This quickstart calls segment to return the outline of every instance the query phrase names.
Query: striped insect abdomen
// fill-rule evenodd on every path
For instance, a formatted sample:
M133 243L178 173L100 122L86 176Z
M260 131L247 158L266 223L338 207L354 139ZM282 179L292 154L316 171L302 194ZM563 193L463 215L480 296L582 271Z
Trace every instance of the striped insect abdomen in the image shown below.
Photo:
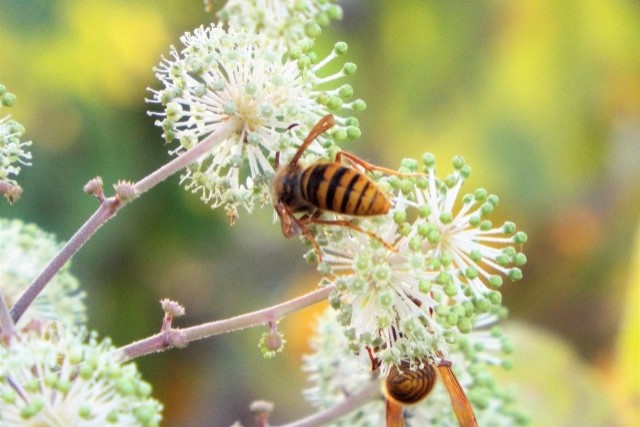
M377 186L366 175L338 163L319 163L308 167L303 172L300 184L302 197L310 203L322 210L358 216L378 215L387 213L390 208L390 202Z

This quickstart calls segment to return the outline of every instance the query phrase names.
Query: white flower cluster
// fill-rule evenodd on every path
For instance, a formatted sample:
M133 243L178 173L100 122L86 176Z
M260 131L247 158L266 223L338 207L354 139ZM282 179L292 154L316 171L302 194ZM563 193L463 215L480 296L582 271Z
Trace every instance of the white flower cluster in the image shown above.
M156 426L160 423L162 404L149 397L152 390L150 385L142 380L134 364L122 364L113 358L114 348L109 340L98 341L96 334L91 334L57 323L52 323L43 328L32 325L12 340L9 346L0 345L0 426L30 425L63 427L70 426L85 427L96 426Z
M481 315L473 326L473 331L459 338L456 350L449 358L460 384L467 394L473 406L478 425L526 425L528 420L514 404L512 394L500 388L487 368L503 360L503 355L511 349L498 329L490 330L486 327L496 319L491 315ZM304 369L311 385L304 394L308 401L319 410L327 409L344 401L376 379L370 368L364 367L353 356L349 341L341 332L343 328L337 321L333 310L329 309L319 317L315 332L310 341L312 353L304 357ZM435 386L424 400L415 405L404 408L405 422L408 427L431 425L457 427L458 423L454 414L450 397L441 381L437 381ZM343 427L369 427L385 425L385 407L384 396L381 391L377 398L333 422L330 426Z
M319 118L332 111L336 117L337 125L332 132L319 138L307 151L310 158L328 158L337 150L332 142L357 138L360 134L357 120L340 114L365 108L363 100L353 100L353 89L348 84L331 89L329 83L355 72L355 64L346 63L338 73L322 77L318 75L328 63L347 52L347 45L339 42L323 61L318 62L310 39L288 48L282 43L266 43L267 35L213 25L184 35L181 39L184 48L179 52L173 47L170 59L164 59L156 69L156 75L165 88L153 91L153 102L163 105L164 111L155 114L161 118L156 123L163 128L166 142L179 141L179 146L170 152L178 156L215 132L224 129L229 136L188 168L181 178L185 188L199 195L202 201L214 207L224 206L232 221L236 219L238 206L250 211L256 206L270 203L268 188L273 173L276 153L282 153L283 158L290 156Z
M276 1L272 0L255 0L251 2L240 0L229 0L218 14L220 19L237 28L242 28L253 33L261 33L268 36L267 40L284 40L289 46L307 38L315 38L320 34L322 26L326 26L333 20L342 19L342 8L333 0L309 0L305 1L293 0Z
M520 267L527 261L519 249L526 240L526 234L516 231L513 222L495 228L488 218L497 204L498 198L480 189L459 199L461 186L470 173L470 169L459 156L453 160L454 173L442 180L435 176L435 158L427 153L423 159L424 176L416 176L419 164L414 160L405 160L399 172L404 175L383 177L377 183L388 193L393 205L388 215L358 221L359 226L376 234L382 239L394 245L393 251L369 236L346 227L323 228L317 235L324 255L318 269L327 275L322 284L334 284L336 289L330 300L347 332L353 350L362 354L369 349L382 364L381 374L385 376L390 367L404 361L416 365L426 358L435 362L449 353L449 346L455 344L461 335L470 332L477 316L500 309L501 295L497 290L502 283L502 274L513 280L521 279Z
M18 199L21 194L21 190L15 179L21 170L21 166L29 166L32 157L27 148L31 145L31 141L20 141L25 132L24 127L9 116L6 116L0 119L0 192L4 194L10 202ZM15 96L7 91L4 85L0 85L0 106L13 106L15 102Z
M25 224L18 220L8 220L0 218L0 290L8 306L12 306L36 276L58 252L62 245L57 243L54 236L44 232L36 226L31 224ZM82 325L86 320L86 309L84 303L85 292L80 290L78 281L69 271L68 263L51 281L41 294L35 299L33 303L21 318L18 326L25 325L33 319L44 320L55 320L76 325Z

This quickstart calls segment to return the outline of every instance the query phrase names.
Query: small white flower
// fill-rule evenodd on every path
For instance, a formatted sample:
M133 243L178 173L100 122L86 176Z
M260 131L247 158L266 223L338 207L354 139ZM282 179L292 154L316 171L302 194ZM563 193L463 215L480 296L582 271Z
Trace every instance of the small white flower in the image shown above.
M290 45L308 37L313 38L318 36L321 31L321 26L326 26L333 20L342 18L342 8L333 0L308 0L304 1L296 0L257 0L249 2L245 0L229 0L218 14L219 18L237 28L241 28L254 33L262 33L268 36L267 40L284 39Z
M18 220L12 220L0 219L0 291L9 306L13 305L22 293L47 264L59 251L61 244L57 243L53 235L47 234L34 225L30 224L25 224ZM79 289L78 280L69 273L69 263L54 277L46 288L37 297L19 321L18 326L26 324L33 319L54 320L79 325L86 321L86 309L83 301L86 294Z
M390 367L404 361L418 365L422 359L438 360L441 354L447 357L450 345L455 344L460 334L470 332L476 316L495 310L501 304L501 296L497 289L502 282L501 273L517 281L521 276L520 267L527 259L515 249L526 241L525 233L515 233L515 224L509 223L494 229L487 218L497 203L497 197L487 195L484 189L463 197L461 207L456 203L460 187L471 171L458 156L454 160L454 174L441 181L435 176L433 155L425 155L423 159L427 174L423 176L383 177L378 182L381 188L388 191L394 208L385 216L358 219L358 225L394 246L392 251L365 234L346 227L327 227L316 236L323 253L323 260L318 269L325 274L324 284L334 284L337 290L330 299L332 306L340 312L340 319L354 349L375 351L375 357L382 363L381 374L386 375ZM406 174L418 172L418 161L405 159L399 172Z
M64 427L69 426L158 426L161 418L162 405L150 397L152 387L142 380L133 363L122 364L114 358L114 348L109 340L98 341L96 334L83 331L53 323L41 330L30 328L22 331L7 344L0 347L0 425L13 426L19 425Z
M505 222L501 227L494 227L489 218L498 203L498 197L481 188L459 199L461 187L472 171L460 156L453 159L454 172L442 181L435 176L435 156L426 153L423 159L427 173L426 179L419 179L414 190L405 194L399 190L396 207L413 206L419 211L419 217L413 224L410 237L415 248L421 245L421 250L427 259L430 270L438 273L435 283L442 286L444 294L455 301L478 300L496 295L493 291L502 285L502 274L515 281L522 279L520 267L526 263L526 257L516 249L526 242L526 234L517 231L514 222Z
M317 76L326 64L346 51L346 45L340 42L326 59L316 64L311 42L303 43L292 51L280 44L264 45L264 36L230 28L226 31L220 25L197 29L181 38L184 48L179 52L173 47L170 59L164 59L156 69L156 75L165 88L154 92L152 102L161 104L165 109L156 123L163 128L166 142L177 140L180 145L170 153L178 155L190 149L216 130L226 128L231 134L209 153L188 167L180 179L187 189L200 195L202 201L214 207L225 206L230 218L235 219L239 205L251 212L256 203L269 203L268 185L274 171L274 158L278 151L284 160L291 155L320 117L332 111L338 124L331 132L320 137L308 150L307 158L328 157L336 151L333 141L357 138L360 133L356 119L339 116L342 111L360 110L366 105L360 100L352 101L353 91L347 84L333 89L325 87L330 83L355 71L355 65L347 63L339 73L324 77Z
M30 166L31 154L27 149L31 144L31 141L20 141L25 132L24 127L9 116L0 118L0 191L11 201L15 200L20 196L21 192L20 188L15 180L21 169L21 166ZM15 102L15 97L12 93L7 92L5 86L0 84L0 106L12 106Z

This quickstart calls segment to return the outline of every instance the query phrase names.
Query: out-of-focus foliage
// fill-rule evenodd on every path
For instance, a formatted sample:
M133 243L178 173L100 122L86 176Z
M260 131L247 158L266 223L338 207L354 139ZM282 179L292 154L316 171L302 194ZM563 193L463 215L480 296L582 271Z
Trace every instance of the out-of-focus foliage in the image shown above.
M615 406L612 397L604 392L602 378L595 369L584 362L566 342L547 332L515 321L506 328L513 341L514 349L512 358L514 367L511 371L497 372L498 381L505 384L512 384L518 395L519 402L526 403L533 426L578 426L589 427L620 426L622 419L619 413L614 410Z
M578 394L586 388L605 396L612 389L600 387L590 367L603 376L639 378L637 364L629 363L634 348L615 344L621 318L632 295L628 293L631 247L640 209L640 10L633 0L546 0L449 2L351 0L343 2L344 20L324 30L317 48L327 54L338 38L349 42L348 60L359 64L353 85L369 106L359 117L363 138L344 148L384 166L396 167L401 159L433 151L445 171L451 169L441 162L459 153L475 168L468 187L483 186L500 197L499 215L514 220L529 236L523 282L505 287L505 301L513 316L555 332L566 344L553 345L531 338L548 363L559 360L536 379L553 381L558 370L576 369L586 380L564 381L553 395L563 406L562 421L584 408ZM147 86L159 87L151 69L183 32L214 19L202 12L202 1L88 0L3 0L0 4L0 79L20 100L10 113L26 127L25 137L33 141L33 166L21 171L22 199L13 207L0 204L0 217L22 217L65 241L96 208L96 202L81 192L84 182L100 174L107 188L118 179L139 179L170 159L143 101ZM162 315L157 301L166 296L184 303L188 313L176 323L186 325L227 317L276 303L314 288L315 271L302 260L303 247L296 240L285 241L269 210L249 216L234 227L227 226L224 212L213 212L179 187L175 176L120 212L74 258L73 271L87 291L89 326L121 345L158 331ZM304 377L297 371L308 333L306 312L281 323L283 330L292 328L284 354L264 362L257 347L261 330L245 331L196 343L183 350L145 357L137 363L165 406L166 425L230 425L237 417L249 424L248 403L257 397L276 401L273 423L290 420L311 410L299 395ZM528 373L516 369L514 373L535 425L543 425L548 399L535 398ZM594 420L610 420L603 411L626 398L611 391L613 404L593 405ZM638 342L637 321L626 321L625 342ZM303 271L310 280L295 280ZM604 370L602 361L617 361ZM537 358L527 366L540 366Z
M638 363L640 357L640 227L636 235L636 245L631 262L631 274L627 281L628 287L625 297L618 337L615 347L615 357L604 361L605 367L609 369L611 374L607 381L616 404L616 408L625 424L631 426L640 422L640 379Z

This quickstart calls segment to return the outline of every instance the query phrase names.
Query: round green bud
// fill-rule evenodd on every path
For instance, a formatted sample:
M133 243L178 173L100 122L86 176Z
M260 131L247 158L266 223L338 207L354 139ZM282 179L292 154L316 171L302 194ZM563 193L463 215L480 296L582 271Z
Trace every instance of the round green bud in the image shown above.
M441 267L441 263L439 259L433 257L428 260L427 261L428 268L432 270L436 270L440 268Z
M527 237L526 233L523 232L519 232L515 234L514 238L514 242L518 244L523 244L527 241Z
M482 216L486 216L492 213L494 209L494 205L488 202L485 202L481 207L480 211Z
M406 222L399 225L398 232L401 236L408 236L411 232L412 228L410 224L407 222Z
M5 389L0 392L0 398L5 402L10 404L15 403L17 397L14 391L10 389Z
M63 378L59 379L56 385L56 390L57 390L61 393L65 394L70 390L71 386L71 381L67 379L61 379Z
M414 188L413 182L409 179L402 179L401 182L400 189L403 194L411 194Z
M230 115L234 115L237 111L237 105L232 101L227 101L223 106L223 110L225 114Z
M347 127L347 136L350 140L354 140L359 138L361 135L361 131L358 127L354 126L351 126Z
M515 223L506 221L508 222L506 222L504 223L502 228L504 233L508 235L512 234L516 231L516 227Z
M475 200L474 196L472 194L466 193L462 198L462 202L466 205L474 202Z
M420 292L427 293L431 290L432 286L432 282L429 280L425 279L421 279L419 282L419 288Z
M475 313L475 308L473 303L471 300L467 300L462 303L462 307L464 312L464 314L467 318Z
M299 70L303 70L307 68L311 65L311 59L307 56L301 56L297 61L297 65Z
M471 167L467 165L464 165L459 172L462 179L468 179L471 174Z
M289 49L288 54L289 58L292 60L298 60L302 55L302 50L300 46L294 46Z
M489 284L491 288L496 289L502 286L503 282L503 280L501 276L497 275L493 275L489 277Z
M318 13L315 17L316 22L322 27L325 27L329 25L331 20L327 14L322 12Z
M456 156L454 156L452 160L452 164L455 170L459 170L465 165L465 161L463 157L458 155Z
M445 186L449 189L453 188L458 182L458 178L454 175L450 175L452 174L445 176L444 182Z
M481 261L482 259L482 254L480 250L474 249L469 252L469 255L472 261L477 262Z
M406 212L401 210L398 210L393 212L393 219L396 224L399 224L406 221L407 217Z
M349 76L354 75L357 69L357 68L356 64L348 62L349 63L345 63L342 70L345 75Z
M423 242L421 238L418 236L413 236L410 241L409 244L410 249L416 252L421 250Z
M504 254L497 255L495 260L497 264L504 267L505 266L509 265L511 261L511 259L508 255Z
M55 389L59 379L57 375L55 374L48 374L44 379L44 383L47 387Z
M477 201L482 202L488 197L488 193L486 189L482 188L480 188L475 190L474 195Z
M502 295L497 291L492 291L488 293L487 297L491 304L496 305L500 305L502 301Z
M24 387L27 391L34 392L38 391L39 389L39 382L38 380L34 378L29 378L24 385Z
M400 165L401 168L405 168L408 172L415 173L418 169L418 163L415 159L409 158L405 158L401 160Z
M349 287L348 284L347 279L340 277L335 282L335 287L339 292L343 292L347 291Z
M134 395L135 391L135 387L132 381L126 378L121 378L117 380L115 384L118 391L121 395L125 396L129 396Z
M357 118L353 117L349 117L345 119L345 126L351 126L360 128L359 127L359 122Z
M464 273L465 277L468 279L472 280L478 277L478 269L472 266L468 266L470 267L467 267Z
M348 48L348 46L346 42L340 41L335 44L333 52L337 55L339 56L344 54L347 52Z
M356 111L362 111L366 109L366 102L361 99L357 99L359 100L354 101L352 105L353 110Z
M424 153L422 157L422 161L424 165L428 168L431 168L435 166L435 162L436 160L435 156L431 153Z
M338 96L331 96L328 101L327 106L330 110L334 110L334 111L342 107L343 103L343 100Z
M452 254L448 251L443 251L439 258L442 265L445 266L451 265L452 261L453 263L453 258Z
M109 423L114 424L118 422L119 418L118 412L116 410L112 410L107 416L106 419L107 423Z
M449 224L452 222L453 218L453 217L452 213L448 212L443 212L439 217L440 222L443 224Z
M440 232L435 229L431 229L428 233L426 237L430 243L435 244L439 243L440 239Z
M418 213L421 218L424 218L428 216L431 212L431 207L427 205L423 205L418 208Z
M427 177L421 176L416 179L416 187L422 190L428 188L428 181Z
M344 100L347 100L353 97L354 91L352 86L347 84L341 86L338 91L338 95Z
M508 275L511 280L515 282L521 280L523 276L522 273L522 271L518 268L513 268L509 271Z
M451 280L444 285L444 292L446 296L452 297L456 296L458 293L458 288L455 283Z
M137 420L139 422L144 426L148 426L152 420L156 412L154 408L148 405L146 405L135 409L134 413Z
M78 416L83 419L89 419L91 416L91 407L87 404L81 404L78 410Z
M332 137L337 141L343 141L347 139L348 135L347 131L343 128L338 128L331 133Z
M343 15L343 11L341 7L337 5L331 5L325 11L328 16L331 20L338 20L342 19ZM346 45L346 43L342 42L338 43L342 43ZM345 46L345 50L346 52L346 48Z
M481 217L478 215L472 215L469 219L469 224L473 227L477 227L480 225L481 221Z
M321 34L322 30L320 26L315 21L311 20L304 24L305 33L308 37L312 38L316 38L317 37Z
M492 222L489 220L483 220L479 225L479 229L482 231L490 231L492 228Z
M471 332L473 325L471 321L468 317L460 317L457 323L457 327L460 331L461 333L465 334Z
M526 255L522 253L518 253L515 257L515 265L519 267L520 267L526 264L527 260L527 259Z
M257 91L257 87L255 83L250 82L245 84L244 89L246 94L251 96L255 95L256 91Z
M440 305L436 307L435 312L437 315L445 317L449 314L450 310L448 306L444 305Z
M447 316L446 321L449 326L456 326L459 320L459 316L457 314L453 313L450 312Z

